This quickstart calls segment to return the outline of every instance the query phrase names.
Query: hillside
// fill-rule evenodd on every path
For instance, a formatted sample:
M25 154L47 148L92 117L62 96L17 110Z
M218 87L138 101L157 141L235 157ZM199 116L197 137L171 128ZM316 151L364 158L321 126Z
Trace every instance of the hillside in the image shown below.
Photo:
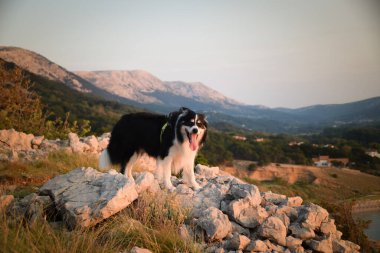
M50 80L42 76L31 73L21 68L13 63L10 63L0 59L0 71L9 73L10 75L17 71L22 71L24 74L24 79L29 80L33 83L32 90L35 90L41 98L45 112L53 113L52 117L58 117L65 118L66 113L70 111L70 121L78 120L89 120L92 128L91 132L99 134L105 132L110 131L115 123L123 114L138 111L138 109L112 101L106 100L98 96L87 93L83 93L71 88L56 80ZM5 84L8 80L2 80Z
M246 105L234 100L203 84L179 81L163 81L146 71L141 70L103 71L80 71L73 73L44 57L28 50L12 47L0 47L0 58L14 63L24 69L38 76L53 82L60 86L66 86L86 94L92 94L106 99L156 112L165 113L175 110L182 106L186 106L198 111L202 111L208 115L209 122L216 127L230 125L239 129L262 131L277 133L304 133L319 132L324 128L339 125L354 124L359 125L376 123L380 121L380 97L344 104L328 105L318 105L295 109L281 108L269 108L264 106Z

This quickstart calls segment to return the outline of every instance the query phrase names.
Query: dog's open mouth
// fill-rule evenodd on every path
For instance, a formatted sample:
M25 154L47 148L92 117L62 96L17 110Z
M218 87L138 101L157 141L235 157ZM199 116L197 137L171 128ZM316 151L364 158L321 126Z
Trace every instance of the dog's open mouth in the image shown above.
M198 144L197 137L198 139L198 134L190 134L186 129L186 133L189 140L190 148L192 151L196 151L198 148Z

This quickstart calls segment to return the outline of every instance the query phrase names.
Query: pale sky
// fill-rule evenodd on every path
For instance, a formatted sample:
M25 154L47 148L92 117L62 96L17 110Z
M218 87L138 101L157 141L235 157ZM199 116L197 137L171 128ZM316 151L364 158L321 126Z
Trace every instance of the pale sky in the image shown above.
M122 70L143 69L166 81L181 80L191 82L200 81L230 97L248 104L293 108L317 104L350 102L380 95L380 0L322 0L318 1L290 0L251 0L173 1L81 0L58 1L46 0L0 0L0 45L21 47L39 53L69 70Z

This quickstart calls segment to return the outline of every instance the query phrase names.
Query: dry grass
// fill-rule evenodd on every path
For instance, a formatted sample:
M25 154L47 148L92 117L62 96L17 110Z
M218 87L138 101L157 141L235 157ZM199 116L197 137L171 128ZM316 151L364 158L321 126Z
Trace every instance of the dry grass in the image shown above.
M159 193L160 195L145 194L120 213L112 217L92 228L69 231L62 226L57 227L44 220L40 220L31 227L26 221L22 221L6 214L4 210L0 210L0 252L123 252L137 246L149 249L154 252L200 252L192 239L184 240L178 235L178 226L184 223L187 216L187 211L180 208L172 195ZM22 197L37 190L41 185L56 175L68 172L78 167L90 167L97 168L97 156L57 152L50 154L47 158L27 163L15 162L0 163L0 194L12 194L16 197Z
M90 167L97 168L97 158L95 155L87 154L86 155L82 154L70 153L60 151L51 153L45 158L29 162L23 162L19 161L15 162L0 162L0 189L6 190L6 193L15 195L15 197L22 197L34 191L43 184L53 177L70 171L79 167Z

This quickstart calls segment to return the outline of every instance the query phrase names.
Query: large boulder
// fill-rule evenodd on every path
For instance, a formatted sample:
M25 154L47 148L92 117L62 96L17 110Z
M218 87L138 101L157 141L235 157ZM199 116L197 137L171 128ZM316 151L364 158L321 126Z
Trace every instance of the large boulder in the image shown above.
M329 214L326 209L314 204L308 204L299 209L298 218L298 222L303 224L302 225L305 227L309 227L314 230L319 229L322 223L323 222L327 222L328 220Z
M260 206L255 206L251 205L249 199L237 199L239 200L234 200L229 203L222 202L221 210L228 214L230 218L238 223L244 227L250 228L254 228L261 224L268 216L268 214L264 208Z
M271 240L280 245L286 245L286 236L287 230L285 226L282 221L279 218L271 216L273 217L268 217L261 225L259 231L260 236Z
M80 227L88 227L96 224L125 208L138 197L134 182L130 181L123 175L111 169L108 173L102 173L90 168L78 168L67 174L58 176L49 181L41 187L39 191L40 195L47 195L51 197L60 213L62 213L64 220L69 228Z
M224 214L218 209L214 207L211 207L203 211L201 216L197 221L197 225L206 231L207 237L210 241L216 240L220 240L226 237L232 231L232 227L231 223L228 218L228 216Z

